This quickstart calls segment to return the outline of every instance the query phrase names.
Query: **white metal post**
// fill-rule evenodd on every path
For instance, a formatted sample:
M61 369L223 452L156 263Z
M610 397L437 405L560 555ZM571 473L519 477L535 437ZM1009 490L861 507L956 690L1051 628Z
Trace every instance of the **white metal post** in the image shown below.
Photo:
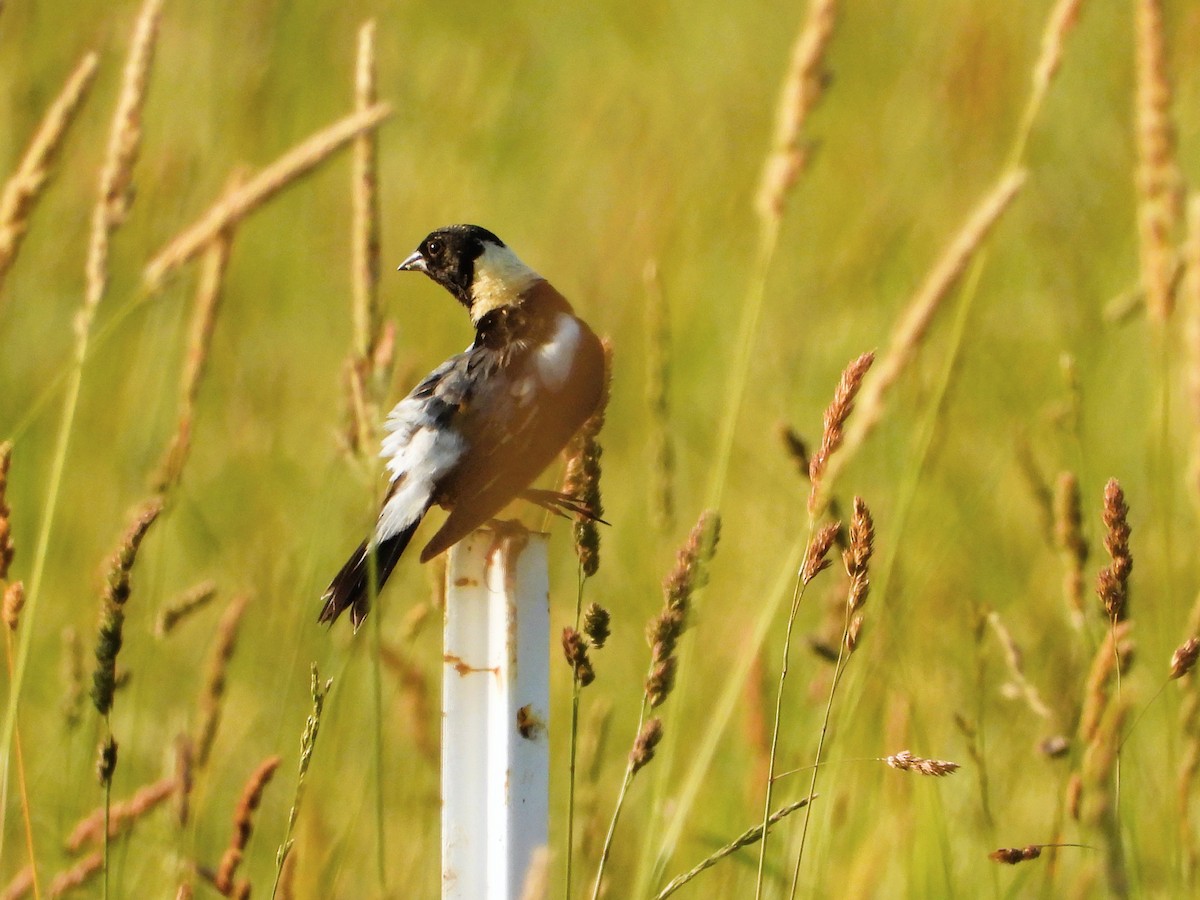
M547 534L498 532L481 528L450 549L447 571L447 595L444 631L442 769L442 897L447 900L518 900L533 853L547 843L549 766L548 724L549 696L549 624Z

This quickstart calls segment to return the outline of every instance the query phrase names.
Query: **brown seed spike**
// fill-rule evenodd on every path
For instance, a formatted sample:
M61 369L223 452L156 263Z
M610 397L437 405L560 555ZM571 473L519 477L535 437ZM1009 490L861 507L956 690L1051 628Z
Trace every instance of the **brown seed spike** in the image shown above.
M1117 623L1126 619L1128 614L1128 578L1134 567L1129 545L1131 531L1128 521L1128 508L1119 482L1115 479L1110 479L1105 488L1104 495L1103 519L1106 530L1104 545L1113 561L1099 573L1097 580L1097 593L1110 620Z
M637 772L653 759L655 749L663 737L663 726L660 718L652 718L645 723L638 735L630 755L631 774Z
M1006 864L1015 865L1021 862L1035 859L1041 856L1042 848L1038 845L1030 845L1023 848L1004 848L994 851L988 855L990 859Z
M825 525L817 531L809 542L801 572L801 577L803 584L807 585L822 571L830 565L828 554L841 528L841 522L833 522Z
M591 684L595 677L595 673L589 658L587 644L581 635L574 628L566 627L562 633L562 646L567 663L572 667L575 677L579 682L581 687L585 687Z
M1192 637L1177 649L1172 656L1169 679L1173 680L1180 678L1189 673L1195 665L1200 654L1200 637Z
M822 436L820 444L810 461L809 473L811 484L809 503L809 514L815 514L818 506L823 478L830 458L841 446L844 438L844 426L854 407L854 400L862 384L863 379L874 361L874 352L866 352L849 364L840 378L832 400L824 415Z
M894 755L886 757L884 761L891 767L901 771L912 772L933 777L945 777L960 768L959 764L948 761L922 758L915 756L908 750L903 750Z

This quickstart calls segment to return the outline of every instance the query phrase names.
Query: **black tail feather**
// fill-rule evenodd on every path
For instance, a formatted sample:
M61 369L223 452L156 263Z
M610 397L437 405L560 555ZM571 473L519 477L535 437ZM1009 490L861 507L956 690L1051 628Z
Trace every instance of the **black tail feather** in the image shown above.
M356 632L370 609L370 592L368 588L368 575L367 542L364 540L333 579L322 597L323 606L317 622L332 624L342 612L349 609L353 627ZM420 523L420 519L394 535L378 543L375 549L376 593L381 589L403 553Z

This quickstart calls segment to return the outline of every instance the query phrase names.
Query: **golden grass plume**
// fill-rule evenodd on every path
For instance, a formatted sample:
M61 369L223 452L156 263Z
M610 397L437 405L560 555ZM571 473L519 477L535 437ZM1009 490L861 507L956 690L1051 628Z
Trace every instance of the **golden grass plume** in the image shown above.
M218 235L238 223L281 191L308 173L362 133L378 127L392 113L389 104L379 103L366 110L346 116L295 146L239 187L225 192L191 225L172 238L149 262L144 275L148 288L153 291L159 289L167 278L209 246Z
M169 797L177 789L177 779L173 775L144 786L136 791L128 800L113 804L109 812L109 837L115 837L131 828L137 820L146 815ZM66 846L71 853L78 853L86 844L100 842L104 832L105 810L100 806L77 823L67 839Z
M882 357L873 377L864 384L859 404L860 412L850 424L845 437L846 449L829 469L827 478L832 484L838 471L853 455L874 429L882 417L887 394L910 364L926 337L936 315L943 303L961 279L969 263L1022 188L1026 179L1025 170L1011 170L1005 172L976 206L935 262L893 330L886 353Z
M837 0L814 0L809 6L807 17L794 43L777 110L772 147L765 164L756 198L756 211L763 220L777 220L782 218L790 191L804 168L807 158L807 150L802 139L804 127L809 115L821 97L827 80L823 69L825 53L832 37L837 17Z
M1166 34L1161 0L1134 0L1135 52L1135 129L1137 208L1141 278L1147 308L1152 318L1159 323L1165 322L1174 306L1175 259L1174 242L1181 220L1181 179L1175 153L1175 134L1171 114L1172 92L1166 57Z
M280 756L270 756L261 763L247 781L233 817L233 832L228 846L224 853L214 878L214 887L225 896L243 893L244 889L239 885L235 888L234 879L253 829L253 817L260 804L265 789L281 762Z
M120 545L110 561L102 604L101 619L95 652L96 666L93 673L92 701L100 715L109 715L116 686L116 659L123 642L124 609L130 595L132 572L142 541L162 510L161 500L155 499L144 504L125 533Z
M249 595L239 593L228 605L217 627L217 639L210 655L205 683L199 702L200 722L195 734L196 766L203 767L207 764L221 719L226 684L227 668L237 647L237 638L242 618L249 602Z
M47 110L14 172L7 181L0 196L0 288L18 253L36 205L49 180L70 126L74 121L93 82L98 68L98 55L89 51L77 63L59 94Z
M133 200L132 177L141 146L142 130L142 113L146 97L163 0L145 0L137 19L123 75L122 85L110 131L106 154L100 177L99 197L93 213L86 268L87 277L84 308L78 328L84 334L107 286L110 235L124 222Z

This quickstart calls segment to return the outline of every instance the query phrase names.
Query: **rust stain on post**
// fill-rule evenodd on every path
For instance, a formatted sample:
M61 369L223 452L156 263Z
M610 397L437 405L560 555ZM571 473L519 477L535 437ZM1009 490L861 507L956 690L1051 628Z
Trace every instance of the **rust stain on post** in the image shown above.
M465 676L472 673L489 672L495 675L499 675L499 667L475 667L471 666L459 656L455 654L446 653L443 656L444 663L452 665L460 676Z

